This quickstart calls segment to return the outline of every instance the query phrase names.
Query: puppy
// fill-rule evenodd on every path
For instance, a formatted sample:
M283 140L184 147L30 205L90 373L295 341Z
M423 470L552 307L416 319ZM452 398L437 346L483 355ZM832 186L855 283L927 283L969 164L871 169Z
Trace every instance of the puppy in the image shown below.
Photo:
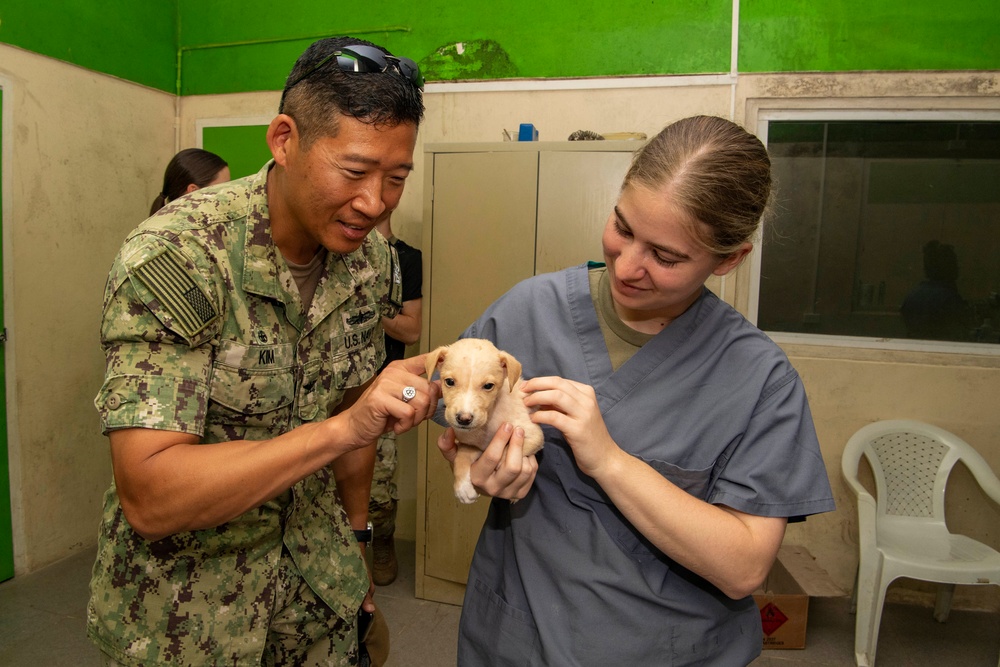
M542 449L544 438L540 427L531 421L523 400L526 395L521 389L521 364L510 354L499 350L487 339L463 339L447 346L442 346L429 353L426 362L427 377L430 378L439 365L446 422L454 428L458 448L453 467L455 477L454 492L459 501L467 504L475 502L479 495L471 482L470 467L480 456L502 424L506 422L523 429L525 434L523 452L526 457Z

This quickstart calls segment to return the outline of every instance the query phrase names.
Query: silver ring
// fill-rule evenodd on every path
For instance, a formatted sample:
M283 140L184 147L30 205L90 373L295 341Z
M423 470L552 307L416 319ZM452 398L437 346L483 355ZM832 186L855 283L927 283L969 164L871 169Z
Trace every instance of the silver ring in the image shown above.
M416 391L415 387L411 386L405 386L402 391L402 402L407 403L411 400L416 396Z
M513 505L517 503L519 499L517 498L511 498L509 501L510 505Z

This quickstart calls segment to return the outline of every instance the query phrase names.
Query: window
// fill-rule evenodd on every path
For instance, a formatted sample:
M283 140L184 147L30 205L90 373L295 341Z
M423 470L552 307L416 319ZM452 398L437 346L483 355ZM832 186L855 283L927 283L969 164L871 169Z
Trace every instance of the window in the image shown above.
M764 133L772 159L776 185L775 212L765 230L759 263L758 325L764 331L979 344L1000 344L1000 120L911 119L845 120L806 117L799 119L767 119Z

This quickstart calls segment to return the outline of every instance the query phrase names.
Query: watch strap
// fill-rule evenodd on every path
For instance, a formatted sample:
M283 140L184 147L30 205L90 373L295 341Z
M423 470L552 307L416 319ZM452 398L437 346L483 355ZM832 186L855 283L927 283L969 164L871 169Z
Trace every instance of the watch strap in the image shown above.
M373 527L372 522L368 521L365 529L361 530L353 530L355 537L359 543L369 543L372 541L373 531Z

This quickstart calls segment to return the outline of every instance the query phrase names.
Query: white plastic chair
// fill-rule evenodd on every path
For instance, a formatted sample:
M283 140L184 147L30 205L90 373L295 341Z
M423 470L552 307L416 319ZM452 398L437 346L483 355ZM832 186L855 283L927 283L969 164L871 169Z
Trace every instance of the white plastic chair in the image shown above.
M941 623L947 619L955 584L1000 584L1000 552L964 535L950 533L945 523L945 490L949 474L956 462L963 461L987 496L1000 505L1000 481L982 457L966 442L943 429L913 420L886 420L865 426L851 437L842 456L842 474L857 496L859 520L859 540L860 558L855 594L856 605L855 654L857 666L874 666L879 628L886 590L893 580L904 577L944 584L939 590L934 616ZM878 501L858 481L858 471L861 455L868 460L874 475Z

